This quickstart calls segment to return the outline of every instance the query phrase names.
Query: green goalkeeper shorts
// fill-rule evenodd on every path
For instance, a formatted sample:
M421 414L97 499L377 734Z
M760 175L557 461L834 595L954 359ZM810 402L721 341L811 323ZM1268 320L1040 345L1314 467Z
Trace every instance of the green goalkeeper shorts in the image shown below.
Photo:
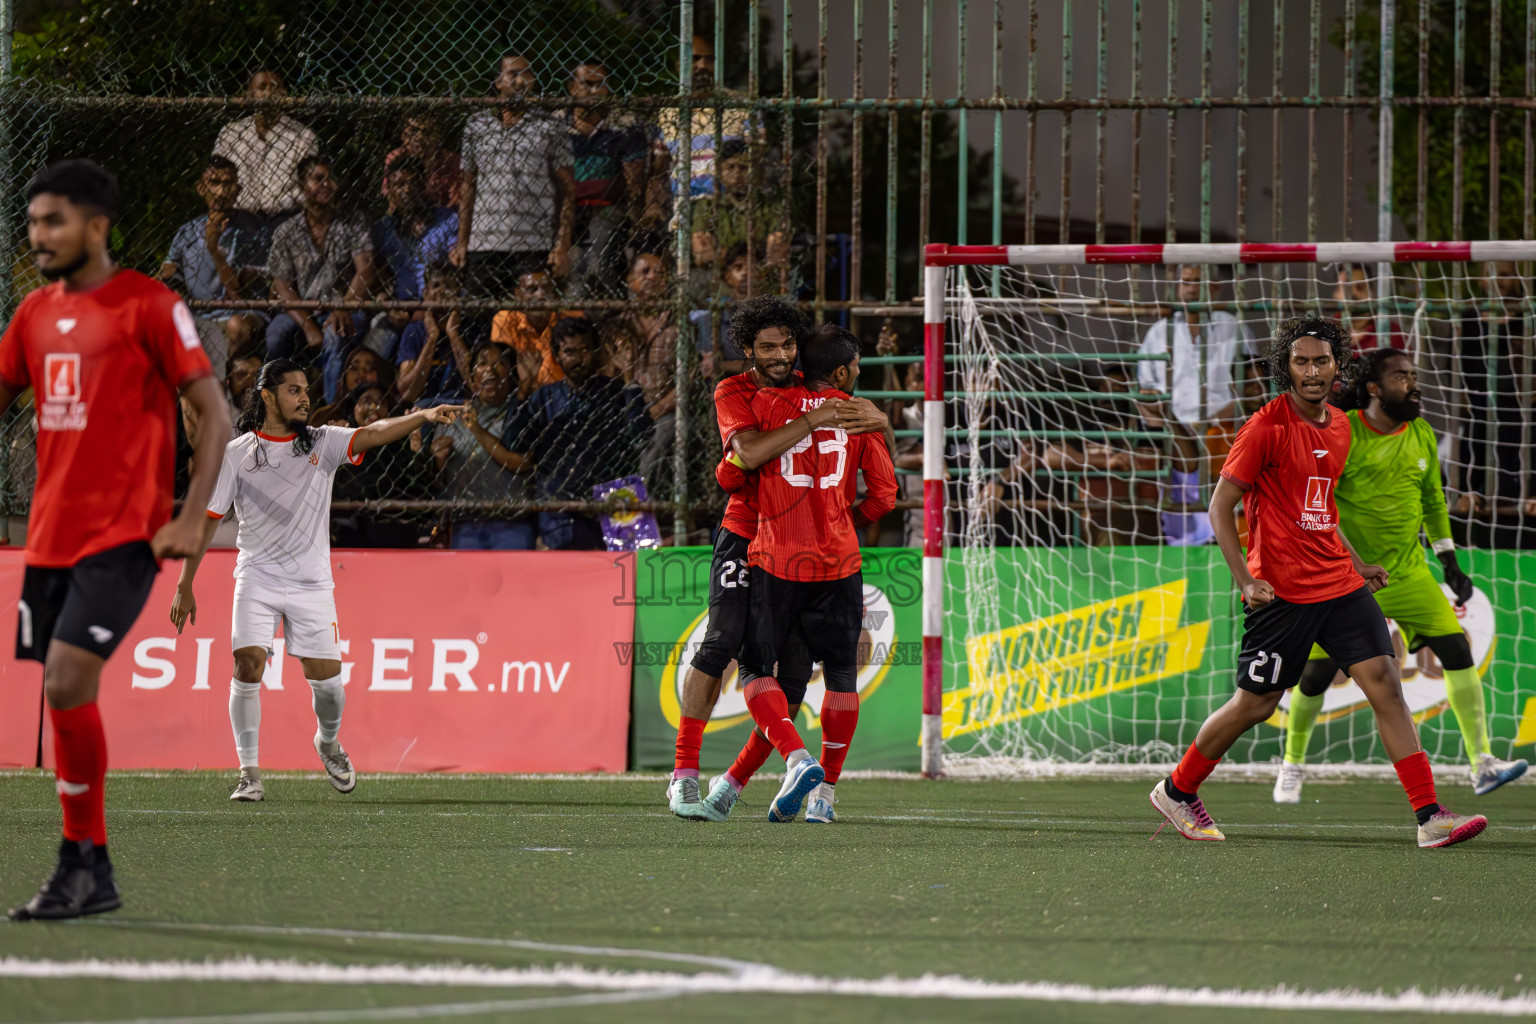
M1425 645L1427 638L1460 634L1463 630L1450 601L1441 589L1440 585L1428 571L1413 573L1404 578L1394 580L1386 587L1376 592L1374 596L1383 613L1401 629L1408 651L1415 651ZM1315 643L1308 658L1314 660L1327 656Z

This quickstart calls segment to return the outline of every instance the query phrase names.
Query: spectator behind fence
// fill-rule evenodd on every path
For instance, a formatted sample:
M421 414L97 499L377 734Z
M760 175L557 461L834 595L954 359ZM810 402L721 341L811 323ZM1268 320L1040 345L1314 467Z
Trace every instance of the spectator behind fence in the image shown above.
M692 81L695 104L691 112L690 196L713 195L715 187L714 177L718 150L723 176L724 146L739 141L745 149L745 139L750 133L762 139L761 125L750 109L735 107L721 108L710 104L709 100L722 96L741 98L741 94L716 88L716 61L713 45L707 38L695 35L692 42ZM672 161L680 159L679 111L675 108L663 108L658 114L658 128Z
M438 115L429 111L417 111L406 115L402 120L400 132L402 145L386 155L380 194L390 201L390 213L394 212L390 174L398 160L408 157L418 160L423 168L425 196L430 204L457 210L460 202L463 175L459 153L444 147L444 132Z
M463 147L464 174L459 207L459 234L452 256L455 265L468 269L475 294L503 297L514 288L517 273L528 266L549 267L557 277L569 273L574 189L570 141L563 122L526 106L527 98L536 94L537 83L530 61L510 52L499 59L490 93L503 101L502 107L473 114L465 125Z
M241 189L235 165L225 157L211 156L195 188L208 207L206 213L179 226L160 270L160 277L190 300L244 299L250 296L265 271L271 235L261 219L235 206ZM214 367L225 366L231 352L243 352L264 333L268 316L256 311L197 309L194 320L205 351Z
M462 402L467 394L465 382L471 375L472 349L462 329L463 318L460 312L449 305L462 294L457 269L441 263L428 268L425 278L424 298L428 305L420 317L408 323L403 331L397 354L398 390L402 407L424 407Z
M600 60L590 59L575 66L568 87L574 103L569 120L569 138L574 164L575 218L572 281L577 288L589 295L618 296L626 273L626 254L632 231L653 229L661 225L666 196L659 177L651 174L651 130L629 117L612 113L610 71Z
M1141 406L1141 414L1149 429L1168 429L1174 436L1174 457L1166 503L1175 506L1161 513L1164 541L1177 547L1208 544L1214 538L1206 511L1192 507L1201 505L1200 463L1201 443L1207 422L1237 397L1234 382L1234 365L1251 355L1252 335L1230 312L1218 311L1203 312L1188 305L1202 301L1203 266L1186 264L1181 270L1173 313L1158 320L1146 333L1139 351L1144 356L1170 354L1170 362L1142 359L1137 373L1142 393L1169 393L1170 400Z
M585 316L579 311L528 310L501 310L495 316L492 324L491 341L515 350L518 370L518 396L525 399L539 387L563 379L564 374L554 356L551 344L551 333L555 324L562 318ZM526 303L548 303L557 300L558 291L554 278L547 270L529 268L518 276L514 296L515 301Z
M551 339L566 379L542 387L519 407L507 432L520 465L534 464L534 493L541 501L568 500L591 501L594 485L635 473L639 454L648 440L651 422L638 388L626 387L622 379L599 374L600 348L597 330L588 320L572 318L557 322ZM549 549L600 549L605 546L601 530L594 516L544 510L538 515L540 535Z
M427 179L425 167L417 157L407 155L396 159L387 177L391 184L391 212L373 226L372 239L376 254L392 278L390 297L397 301L413 301L423 299L427 267L436 264L446 264L458 234L458 216L455 210L432 203L426 188ZM365 343L386 359L394 359L401 332L412 319L410 311L392 310L375 317Z
M903 390L918 393L916 398L891 400L885 408L892 429L906 431L923 429L924 365L920 360L905 364L904 372L899 375L897 365L887 364L883 369L881 389L889 391ZM899 498L920 501L923 497L923 443L921 437L901 437L892 453L894 467L899 471L897 477ZM873 526L884 542L904 546L922 546L924 510L920 507L906 510L895 517L886 517ZM880 356L898 355L897 337L892 324L888 319L882 326L877 339L876 354Z
M360 386L371 385L381 387L393 407L395 391L395 374L392 365L373 351L361 345L354 345L347 350L338 384L338 399L331 403L316 403L309 420L312 426L326 425L345 417L345 402Z
M662 477L671 475L670 459L675 439L677 400L676 370L678 330L674 314L663 305L670 281L665 262L656 252L636 252L625 282L632 307L608 320L602 333L608 368L619 376L624 384L639 387L652 423L650 441L640 458L639 469L653 491Z
M514 453L512 410L519 407L513 390L515 367L511 350L488 342L474 349L470 379L471 399L463 415L453 423L438 427L429 445L445 483L439 497L456 502L518 502L525 497L525 484L518 474L524 467L524 458ZM450 534L450 546L459 549L531 550L535 540L534 522L527 515L510 518L482 510L455 512Z
M769 196L755 189L746 142L738 139L726 142L720 149L719 161L722 191L718 199L712 194L693 199L691 211L691 233L693 261L699 267L713 267L720 253L733 251L736 246L752 243L755 261L776 267L788 260L791 240L784 230L786 207L782 198ZM749 208L752 216L752 227L749 239L748 224Z
M280 107L260 105L266 102L283 100L289 95L283 75L269 68L258 67L249 74L245 91L246 98L258 104L255 114L226 124L219 132L213 153L234 163L242 186L240 208L264 218L267 230L275 230L278 224L298 211L305 201L299 182L299 164L305 158L319 155L318 139L313 131L284 113Z
M337 210L337 186L328 158L311 156L300 161L298 172L304 195L304 210L279 225L273 236L269 265L277 298L290 303L300 300L326 302L367 300L373 278L372 241L362 214ZM335 401L346 340L365 331L368 317L363 312L308 310L289 307L270 322L266 335L268 359L285 358L321 363L324 401Z
M744 240L734 244L721 261L719 268L720 295L726 302L721 317L719 344L717 349L713 328L714 308L690 311L690 320L695 327L697 349L701 356L702 372L706 378L734 375L746 368L746 356L735 343L731 333L732 311L735 304L745 300L752 291L753 267L762 265L760 252L754 257Z
M1467 426L1460 445L1461 461L1465 467L1461 484L1464 494L1455 505L1457 515L1466 516L1491 511L1508 511L1523 499L1536 498L1536 494L1522 488L1522 479L1536 463L1536 457L1521 449L1529 437L1525 424L1533 414L1531 403L1532 344L1525 327L1525 284L1515 263L1500 261L1487 265L1486 299L1461 320L1460 357L1457 361L1467 399ZM1531 461L1522 467L1522 455Z
M1240 428L1268 399L1268 372L1263 360L1254 359L1244 363L1240 369L1241 393L1239 397L1214 415L1206 431L1206 449L1209 461L1208 477L1213 480L1218 477ZM1240 539L1245 547L1248 542L1248 527L1243 507L1239 506L1236 511Z
M338 470L332 489L332 503L395 500L419 500L431 498L438 467L416 432L408 445L391 444L372 450L360 465L346 463ZM385 513L366 510L343 511L338 509L332 519L332 541L336 547L416 548L423 530L418 523ZM388 389L376 383L365 383L353 389L338 404L331 424L355 429L370 425L392 412Z
M1340 264L1335 269L1336 273L1333 294L1334 301L1341 304L1336 308L1335 317L1346 325L1357 353L1363 353L1379 347L1381 340L1376 333L1377 323L1375 311L1367 306L1372 300L1372 281L1365 268L1358 264ZM1396 319L1388 316L1388 345L1402 351L1407 346L1400 323ZM1347 301L1355 306L1352 310L1342 304ZM1341 391L1343 384L1342 379L1334 390Z

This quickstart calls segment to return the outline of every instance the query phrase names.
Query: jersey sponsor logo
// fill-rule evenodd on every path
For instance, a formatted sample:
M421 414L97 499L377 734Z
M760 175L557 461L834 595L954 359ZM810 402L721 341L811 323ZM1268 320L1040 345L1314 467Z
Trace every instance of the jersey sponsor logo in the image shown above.
M1318 458L1323 458L1330 454L1329 449L1315 449L1313 452L1314 456Z
M1314 476L1308 478L1306 496L1304 507L1307 511L1326 511L1328 497L1332 484L1331 478Z
M82 400L82 356L78 353L47 353L44 360L43 389L43 401L38 411L39 429L52 431L85 430L87 421L87 404Z
M177 301L172 310L172 321L185 350L191 351L199 348L201 343L191 311L182 301Z
M1422 472L1427 471L1427 460L1422 457L1417 460L1417 468Z
M309 457L308 461L313 466L319 466L319 456L317 452L312 452Z
M77 320L73 318L63 318L56 321L56 327L61 334L67 334L77 325Z

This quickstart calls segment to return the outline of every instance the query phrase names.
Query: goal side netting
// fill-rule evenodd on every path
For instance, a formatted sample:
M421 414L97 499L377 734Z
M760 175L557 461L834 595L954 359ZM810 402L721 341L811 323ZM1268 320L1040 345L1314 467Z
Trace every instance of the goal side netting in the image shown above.
M1457 557L1478 588L1458 616L1483 676L1487 724L1497 757L1536 740L1536 595L1536 496L1532 337L1536 332L1527 289L1536 242L1267 245L929 246L924 259L925 346L909 363L906 388L921 388L924 511L923 766L927 774L1121 770L1176 762L1208 714L1232 694L1244 612L1205 514L1211 491L1238 428L1275 393L1265 353L1279 321L1318 313L1346 322L1358 352L1387 345L1409 354L1417 371L1424 419L1432 425ZM1365 696L1341 673L1327 692L1309 752L1311 764L1355 767L1386 764ZM1466 764L1462 731L1446 703L1444 669L1428 647L1410 651L1394 623L1404 690L1429 755L1438 764ZM1272 720L1246 734L1226 760L1258 766L1280 760L1289 694ZM1442 570L1426 545L1423 557L1437 580Z

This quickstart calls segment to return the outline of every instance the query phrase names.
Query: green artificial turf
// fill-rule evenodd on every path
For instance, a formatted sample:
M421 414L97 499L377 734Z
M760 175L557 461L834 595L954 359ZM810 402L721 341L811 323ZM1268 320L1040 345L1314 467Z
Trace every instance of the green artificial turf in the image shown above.
M1418 850L1406 801L1395 782L1309 783L1301 806L1275 807L1266 784L1211 782L1202 793L1229 842L1191 844L1166 829L1154 842L1148 782L1085 780L994 782L845 779L835 826L775 825L763 820L772 780L755 782L727 825L684 822L665 813L662 780L543 780L401 776L366 778L346 797L313 776L269 776L265 804L230 805L227 776L196 773L109 779L110 845L127 906L84 924L0 924L0 956L66 962L90 957L141 961L254 959L351 964L575 965L619 971L694 971L718 969L631 957L413 939L239 931L238 926L335 929L610 947L720 956L828 978L911 978L930 973L988 980L1259 989L1282 985L1305 989L1536 991L1536 930L1532 929L1536 786L1517 785L1480 800L1462 786L1441 793L1453 807L1487 812L1493 827L1474 842L1446 850ZM1057 1003L752 994L678 995L606 1006L586 989L0 979L0 1021L126 1020L207 1014L276 1021L331 1020L320 1011L394 1007L496 1003L495 1011L470 1016L428 1007L415 1019L620 1020L930 1020L1218 1021L1254 1011ZM24 900L52 865L59 817L50 774L0 775L0 900ZM1369 1014L1287 1013L1270 1017L1364 1020Z

